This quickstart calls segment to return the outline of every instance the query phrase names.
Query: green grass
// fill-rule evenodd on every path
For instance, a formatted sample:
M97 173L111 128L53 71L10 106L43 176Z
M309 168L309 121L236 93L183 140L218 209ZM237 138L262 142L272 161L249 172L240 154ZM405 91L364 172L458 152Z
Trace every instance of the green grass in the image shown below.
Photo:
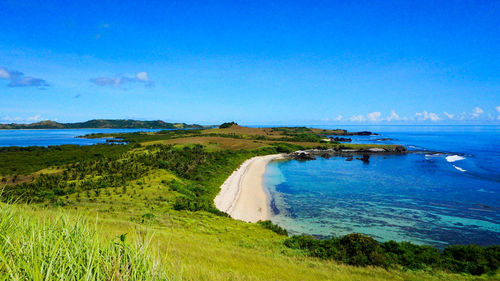
M76 218L60 215L54 217L30 216L20 208L2 204L0 208L0 280L170 280L151 253L151 236L146 234L135 239L134 243L129 243L125 234L110 241L102 239L97 233L96 226L90 226L86 218L80 217Z

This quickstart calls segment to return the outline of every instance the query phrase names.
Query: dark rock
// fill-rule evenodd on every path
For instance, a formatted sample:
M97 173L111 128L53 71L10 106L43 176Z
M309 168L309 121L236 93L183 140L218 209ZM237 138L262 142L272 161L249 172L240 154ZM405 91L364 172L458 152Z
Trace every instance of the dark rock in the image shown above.
M356 159L360 160L365 164L369 164L369 160L370 156L365 154L366 155L361 156L363 157L357 158Z
M352 140L351 138L337 137L333 137L335 138L330 138L331 140L339 142L351 142Z
M372 135L372 132L368 131L362 131L358 132L354 133L354 134L362 136L367 136Z
M396 152L400 153L407 152L407 151L406 147L402 146L395 146L397 147L393 150Z
M312 155L309 153L305 151L298 151L291 153L290 156L292 159L299 160L315 160L316 158Z

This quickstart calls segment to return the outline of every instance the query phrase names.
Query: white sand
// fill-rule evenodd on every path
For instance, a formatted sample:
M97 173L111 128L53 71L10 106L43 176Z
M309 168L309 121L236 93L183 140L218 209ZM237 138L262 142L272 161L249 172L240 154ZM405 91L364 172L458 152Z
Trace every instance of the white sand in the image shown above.
M245 161L224 183L221 187L221 190L214 200L216 207L220 210L229 214L232 218L249 222L256 222L260 220L268 220L271 216L269 195L264 188L263 183L263 176L265 172L266 166L271 160L283 159L283 154L275 154L264 156L254 157Z

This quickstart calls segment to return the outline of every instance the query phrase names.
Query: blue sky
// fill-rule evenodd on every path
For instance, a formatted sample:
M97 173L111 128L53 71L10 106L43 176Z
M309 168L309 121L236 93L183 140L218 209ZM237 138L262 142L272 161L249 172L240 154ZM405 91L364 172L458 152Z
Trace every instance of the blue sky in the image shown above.
M163 1L30 1L2 0L0 4L0 123L33 122L48 119L64 122L82 121L95 118L127 118L211 124L232 120L246 124L500 124L500 1Z

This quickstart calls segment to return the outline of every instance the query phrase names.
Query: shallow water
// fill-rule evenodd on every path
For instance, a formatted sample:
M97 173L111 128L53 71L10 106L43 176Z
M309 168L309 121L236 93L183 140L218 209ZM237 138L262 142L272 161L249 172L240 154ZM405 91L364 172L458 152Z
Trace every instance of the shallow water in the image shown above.
M381 136L353 137L356 143L401 143L413 149L446 152L435 156L430 153L384 156L371 156L368 164L354 158L351 162L341 156L302 162L297 160L273 162L268 165L264 179L265 184L272 194L275 212L279 212L272 220L295 234L304 233L319 236L343 235L354 232L370 235L381 241L394 240L436 245L440 247L451 244L478 244L483 245L500 244L500 129L496 127L428 127L407 126L394 128L389 126L373 128L368 127L351 129L377 131ZM376 141L381 138L392 138L392 141Z

